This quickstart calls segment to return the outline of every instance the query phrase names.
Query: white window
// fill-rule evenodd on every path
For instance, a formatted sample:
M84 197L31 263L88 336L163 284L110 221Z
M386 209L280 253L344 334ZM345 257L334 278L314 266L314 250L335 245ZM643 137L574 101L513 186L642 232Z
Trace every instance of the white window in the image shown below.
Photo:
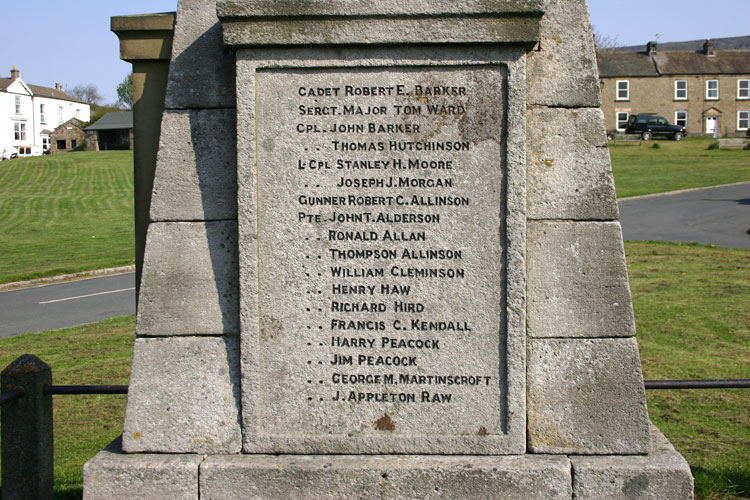
M738 121L737 130L748 130L750 127L750 111L738 111Z
M737 83L737 99L750 99L750 79L739 79Z
M715 100L719 99L719 80L706 80L706 100Z
M15 96L15 113L16 115L20 115L21 113L21 100L20 96Z
M687 100L688 96L688 84L687 80L675 80L675 100Z
M687 127L687 118L688 114L687 111L676 111L675 114L675 124L680 126Z
M64 109L61 105L59 108L58 106L58 118L59 124L62 124L63 122L63 117Z
M19 141L26 141L26 123L15 122L14 125L14 140Z
M619 131L624 131L627 127L629 116L629 112L616 112L616 129Z
M46 124L45 111L45 106L44 104L40 104L40 123L45 124Z
M75 114L76 118L80 119L81 110L78 107L75 112Z
M620 101L629 100L629 80L618 80L616 83L616 92L617 90L616 100Z

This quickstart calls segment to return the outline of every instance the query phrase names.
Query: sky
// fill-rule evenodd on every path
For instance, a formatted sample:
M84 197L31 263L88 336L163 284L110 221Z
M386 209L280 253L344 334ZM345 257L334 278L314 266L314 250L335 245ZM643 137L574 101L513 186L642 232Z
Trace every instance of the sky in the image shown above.
M4 0L0 11L5 22L0 30L0 76L9 78L11 68L16 65L27 83L54 88L56 82L67 88L90 84L95 85L104 98L102 104L116 102L116 87L131 70L131 64L119 60L119 40L109 29L111 16L174 11L178 0L69 0L65 2L46 0L27 0L20 2ZM657 0L589 0L592 22L597 32L616 40L620 45L644 45L658 35L658 41L663 42L750 35L750 0L683 0L676 2Z

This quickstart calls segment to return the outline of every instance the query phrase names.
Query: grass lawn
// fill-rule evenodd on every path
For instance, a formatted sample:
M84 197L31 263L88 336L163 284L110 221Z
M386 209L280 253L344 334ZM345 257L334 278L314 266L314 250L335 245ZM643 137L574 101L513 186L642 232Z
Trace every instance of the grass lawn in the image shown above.
M750 251L661 243L627 243L626 247L644 374L649 379L692 378L750 378ZM705 500L727 499L736 496L750 497L750 389L730 390L663 390L647 392L650 416L691 464L696 480L696 491ZM34 353L52 366L54 381L59 384L127 384L134 333L134 316L129 316L85 326L0 340L0 367L4 367L23 353ZM81 498L81 466L122 431L125 396L55 396L55 459L56 495L61 498Z
M105 152L75 152L12 160L0 163L0 263L0 283L86 270L134 264L133 197L133 155L131 151L109 151Z
M716 140L709 138L688 138L679 142L666 139L660 139L642 142L640 147L635 143L627 143L609 148L617 193L617 197L625 197L739 182L750 181L750 150L734 149L707 149Z
M750 378L750 251L664 243L626 242L626 250L644 377L653 379ZM647 394L650 417L688 461L695 477L696 491L703 499L718 499L736 496L750 497L750 389L723 390L649 390Z

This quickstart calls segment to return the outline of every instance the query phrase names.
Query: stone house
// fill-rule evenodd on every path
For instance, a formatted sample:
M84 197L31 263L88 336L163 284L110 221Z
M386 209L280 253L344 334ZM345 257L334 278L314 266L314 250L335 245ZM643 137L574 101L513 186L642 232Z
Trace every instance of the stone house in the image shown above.
M653 114L663 116L673 123L687 126L689 136L719 136L724 137L743 136L750 127L750 48L723 50L717 50L713 41L707 40L699 50L666 50L658 46L656 42L648 42L645 51L598 50L597 58L602 96L602 107L608 131L624 131L630 114Z
M50 152L54 153L70 151L85 144L86 135L83 129L83 122L75 118L73 118L58 126L50 135Z
M112 150L129 150L133 149L133 115L132 111L122 111L120 112L110 112L106 114L93 124L84 129L86 136L86 151Z

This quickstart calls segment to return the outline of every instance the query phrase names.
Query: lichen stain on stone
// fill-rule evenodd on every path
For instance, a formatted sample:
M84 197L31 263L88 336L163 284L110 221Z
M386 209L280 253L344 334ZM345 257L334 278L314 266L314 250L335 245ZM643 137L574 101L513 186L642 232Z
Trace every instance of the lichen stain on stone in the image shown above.
M280 319L270 316L262 316L260 323L260 336L262 340L271 340L283 333L283 325Z
M395 431L395 424L386 412L381 418L375 421L375 429L381 431Z
M33 372L35 369L35 367L31 365L27 365L24 367L24 371L28 373L31 372Z
M140 439L141 439L142 435L140 434L142 433L136 432L133 433L133 438L137 440Z
M543 162L546 167L552 167L554 164L554 160L552 159L547 159L543 160Z
M477 434L479 436L487 436L490 434L484 426L480 426L478 431Z
M622 491L627 498L635 500L641 498L643 493L649 488L649 478L644 474L640 474L627 480L623 486Z

